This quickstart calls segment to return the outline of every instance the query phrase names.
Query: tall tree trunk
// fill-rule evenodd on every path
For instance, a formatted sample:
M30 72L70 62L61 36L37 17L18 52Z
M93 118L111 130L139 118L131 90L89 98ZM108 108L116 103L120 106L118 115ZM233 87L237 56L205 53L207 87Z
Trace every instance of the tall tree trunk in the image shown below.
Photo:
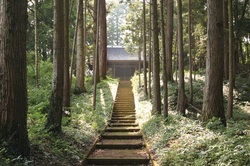
M64 0L64 93L63 106L67 111L66 115L69 116L71 115L70 106L70 88L69 71L69 0Z
M160 71L159 52L159 48L158 31L158 23L157 6L157 0L152 0L152 4L153 20L153 58L153 86L153 103L152 112L154 113L161 114L161 104L160 87L160 79L159 75Z
M146 60L146 20L145 5L145 0L143 0L143 61L144 77L144 96L148 95L147 94L147 75Z
M165 39L164 16L164 10L163 10L165 5L164 4L164 0L161 0L160 8L161 14L161 28L162 48L162 57L163 71L163 96L164 100L163 107L163 119L165 120L168 116L168 81L167 68L166 64L167 62L166 60Z
M27 103L27 80L26 57L26 35L28 18L27 11L27 0L13 2L9 0L3 0L3 9L1 15L2 19L1 26L2 30L1 37L1 45L2 51L0 55L0 59L1 65L2 70L0 74L1 79L0 88L1 92L0 99L0 141L6 141L15 150L17 155L21 155L29 158L30 152L30 148L27 129L27 112L28 108Z
M203 121L207 121L214 117L218 117L225 126L226 122L224 111L223 98L223 72L224 58L223 25L223 1L219 0L207 0L208 7L208 11L207 16L208 14L207 33L207 45L206 68L205 83L203 100L202 117Z
M96 44L96 40L100 40L95 38L97 37L96 32L97 34L97 28L100 28L98 27L97 26L97 9L99 10L97 6L97 0L94 0L94 20L93 35L93 43ZM98 83L100 82L99 69L99 63L97 63L98 67L97 65L97 70L96 72L97 78L96 82ZM95 56L98 55L99 58L99 50L97 50L98 51L96 55L95 50L96 52L96 46L94 48L93 62L95 62ZM92 82L94 85L94 74L92 78ZM93 69L95 69L95 63L93 63Z
M139 44L138 60L139 60L138 63L139 61L138 65L139 79L139 87L141 87L141 41Z
M178 46L177 48L178 44L178 31L176 33L175 49L176 58L175 63L176 61L175 71L175 78L177 83L177 77L178 73L177 75L178 65L178 48L177 50ZM178 30L178 25L177 24L177 28Z
M38 33L37 31L38 27L37 12L38 8L37 10L38 4L38 0L35 0L35 5L34 3L35 9L35 13L34 11L35 17L35 76L36 88L40 87L38 85L39 74L38 71Z
M234 53L233 42L234 38L233 33L233 24L232 7L232 0L229 0L229 91L228 102L227 113L227 117L231 118L232 116L233 118L233 87L234 85L233 80L234 74L233 61Z
M70 72L70 87L71 89L72 82L73 68L75 56L74 57L75 53L75 49L77 36L78 29L77 31L78 27L79 13L79 5L78 3L77 11L77 15L75 29L74 37L73 42L72 55L71 59Z
M173 57L174 56L173 62L172 71L173 72L175 71L176 61L176 51L177 47L175 43L174 53ZM173 83L173 81L170 82ZM173 73L173 74L174 74L175 73ZM177 80L176 79L176 81L177 81Z
M190 72L189 75L190 91L190 99L189 101L192 105L193 103L193 87L192 72L193 67L192 56L192 50L191 52L192 44L192 34L191 30L192 32L191 25L191 0L188 0L188 16L189 14L188 23L188 28L189 44L189 68Z
M249 42L247 41L245 44L246 49L246 53L247 63L250 62L249 51ZM248 35L248 39L249 41L249 33ZM250 76L250 75L249 74L249 76Z
M93 20L94 18L93 23L94 21L93 30L93 44L96 44L96 35L97 31L96 33L97 29L97 5L98 7L97 1L99 0L94 0L94 9L93 13L94 15ZM95 55L96 46L94 49L93 62L95 62L95 57L96 53ZM93 70L95 66L95 63L93 63ZM94 80L94 78L91 79Z
M100 63L99 64L100 74L101 78L106 79L107 71L107 31L106 14L106 1L104 0L100 0L100 33L100 55L99 59Z
M242 70L244 70L245 62L243 51L242 44L242 38L239 38L239 42L240 52L242 63L242 68L243 66Z
M93 73L94 81L94 85L93 100L93 110L95 110L96 106L96 97L97 83L99 75L99 74L98 70L99 71L98 65L99 67L98 63L99 59L98 51L99 53L98 49L99 51L99 40L96 40L95 47L95 58L96 56L94 63L95 63L94 74ZM97 0L97 23L96 21L97 28L96 35L96 39L99 39L99 12L100 0Z
M2 30L2 25L3 21L2 17L3 19L2 15L3 17L2 11L3 13L3 4L2 0L0 0L0 32L4 32ZM0 57L2 57L2 52L3 54L2 47L2 33L0 33ZM3 64L3 58L0 58L0 78L2 78L2 73L3 71L2 72L3 68L2 70ZM1 81L0 83L0 95L2 90L1 85ZM1 100L1 96L0 98Z
M183 45L183 32L182 15L182 4L181 0L177 0L178 7L177 11L178 9L178 44L179 62L179 78L178 91L178 95L177 112L178 110L181 114L185 115L185 111L186 99L185 93L184 76L184 62Z
M173 81L173 77L172 64L172 50L173 34L173 15L174 5L174 1L172 0L168 0L167 9L167 27L166 47L166 53L167 73L168 81Z
M87 32L86 34L87 30L87 20L86 22L87 18L87 0L85 0L85 2L84 6L85 4L84 9L84 55L86 55L87 48L86 45L86 38ZM89 63L89 59L90 59L88 55L88 61Z
M196 60L195 62L196 56L196 38L194 34L193 36L193 45L194 53L193 60L192 65L193 63L194 76L194 80L196 80ZM192 26L193 29L193 33L194 31L194 23L192 23L193 28Z
M150 14L149 18L150 16L149 27L149 55L148 68L149 72L148 72L149 74L149 79L148 77L149 82L148 80L149 85L148 90L148 99L151 99L151 66L152 62L151 64L152 60L152 48L151 50L152 46L151 48L152 38L152 0L150 0L150 5L149 3L150 7L150 13L148 14Z
M83 1L81 0L78 1L79 7L79 15L78 26L77 43L77 53L76 76L76 82L75 93L79 94L84 92L86 91L84 83L85 75L85 57L84 53L83 38L84 33L83 32Z
M54 44L53 53L53 76L52 89L52 93L50 103L50 109L47 116L47 121L45 125L45 128L49 131L51 131L55 133L60 133L62 129L61 128L62 117L63 99L63 92L64 70L64 19L64 1L58 0L54 0L54 41L53 46Z
M236 73L239 72L239 51L238 47L239 48L238 44L239 36L239 32L236 28L235 33L235 55L234 59L235 57L234 62L234 81L232 82L235 82ZM235 7L234 11L234 15L235 25L237 27L239 27L239 17L238 4L238 0L233 1L235 2L234 8ZM234 86L235 88L235 85Z
M224 37L224 78L228 79L229 77L229 43L228 34L226 33L223 34L225 34ZM223 17L224 29L227 33L228 30L228 0L223 0Z

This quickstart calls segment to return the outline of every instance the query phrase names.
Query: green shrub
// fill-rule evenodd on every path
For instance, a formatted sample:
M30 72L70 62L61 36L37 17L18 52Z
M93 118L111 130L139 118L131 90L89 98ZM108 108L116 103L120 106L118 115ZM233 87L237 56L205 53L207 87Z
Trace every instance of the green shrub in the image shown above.
M210 121L206 124L206 128L209 129L214 130L223 129L224 127L224 126L221 121L220 118L214 117L213 118L209 120Z
M168 85L169 103L170 104L167 122L163 121L162 115L153 115L149 112L152 106L150 100L140 100L143 94L139 89L138 84L138 77L135 75L132 79L133 90L135 94L135 100L137 115L137 121L139 122L151 148L151 151L154 156L161 165L194 165L198 166L203 165L250 165L250 135L249 137L250 132L249 128L250 124L250 102L243 99L244 101L239 100L243 93L248 91L248 80L241 78L237 80L239 86L234 91L234 118L227 119L227 127L224 127L219 118L211 118L208 123L203 123L192 114L188 114L184 117L176 112L173 104L177 96L176 89L178 85L177 83L171 84ZM204 81L204 76L197 76L196 81L193 81L194 99L194 106L201 108L202 106ZM186 92L188 97L189 85L190 83L186 82ZM229 86L227 84L223 86Z

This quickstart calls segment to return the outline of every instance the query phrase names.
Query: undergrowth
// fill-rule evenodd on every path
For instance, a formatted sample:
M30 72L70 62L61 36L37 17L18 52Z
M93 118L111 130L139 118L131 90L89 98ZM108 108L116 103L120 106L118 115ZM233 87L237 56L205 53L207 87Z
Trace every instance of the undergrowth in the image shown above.
M176 91L178 84L174 82L173 84L168 83L169 103L169 114L167 121L163 121L163 115L151 115L152 100L148 100L147 97L144 97L143 89L139 87L138 77L135 75L132 79L133 90L135 95L135 99L138 121L144 132L151 147L150 152L156 156L159 164L164 166L175 165L246 165L250 165L250 104L248 97L244 97L244 94L249 94L249 80L241 78L236 78L236 88L234 92L235 99L234 104L234 118L230 119L227 119L227 128L223 126L218 118L213 118L206 124L201 122L197 116L200 117L190 108L187 109L187 115L185 118L176 111L176 103L177 95ZM204 81L204 77L197 76L197 79L193 81L194 89L194 105L198 108L202 108L202 104ZM185 87L187 96L189 96L189 87L188 78L185 78ZM224 91L227 91L228 87L228 82L224 82ZM225 108L227 101L227 92L224 92L225 102ZM245 85L247 86L237 86L237 84Z
M113 101L115 96L118 83L118 80L114 80L109 78L100 82L97 87L97 101L96 110L92 110L93 94L93 88L89 84L89 80L92 78L86 78L86 85L87 93L82 94L78 95L71 95L71 117L63 117L62 122L62 126L63 134L55 137L47 133L43 130L46 119L46 113L44 114L36 109L36 111L30 112L28 116L29 118L29 135L32 149L35 153L32 154L34 159L35 165L43 164L48 158L50 163L44 163L47 165L76 165L80 163L84 155L87 151L89 147L105 126L110 117ZM37 149L42 153L40 157L35 154ZM33 123L33 119L35 119Z
M50 104L49 100L51 95L52 81L52 75L53 67L52 63L48 61L49 62L41 62L40 67L40 71L39 88L36 90L34 78L34 68L30 66L27 67L28 71L28 118L27 125L28 123L28 132L31 150L31 156L29 160L22 159L22 156L10 156L8 150L3 143L0 147L0 166L5 165L30 165L34 166L45 165L49 165L53 166L58 165L79 165L84 155L95 139L106 125L109 119L119 80L108 78L98 83L97 90L96 110L93 110L92 106L93 96L93 86L90 85L91 77L86 77L85 82L86 93L78 95L71 93L71 117L63 117L62 122L62 133L56 136L44 130L44 126L47 119L47 113L50 108ZM73 77L72 84L73 86L75 83L75 77Z

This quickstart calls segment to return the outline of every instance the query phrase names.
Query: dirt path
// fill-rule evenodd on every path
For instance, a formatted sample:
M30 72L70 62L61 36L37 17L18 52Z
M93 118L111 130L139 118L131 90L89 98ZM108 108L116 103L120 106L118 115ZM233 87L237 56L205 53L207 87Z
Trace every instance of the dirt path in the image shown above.
M104 132L101 137L94 146L92 153L91 152L86 160L86 164L82 164L87 166L94 165L150 165L150 159L149 155L146 150L144 141L143 141L139 126L135 122L136 120L134 98L130 81L122 81L119 85L115 102L111 121Z

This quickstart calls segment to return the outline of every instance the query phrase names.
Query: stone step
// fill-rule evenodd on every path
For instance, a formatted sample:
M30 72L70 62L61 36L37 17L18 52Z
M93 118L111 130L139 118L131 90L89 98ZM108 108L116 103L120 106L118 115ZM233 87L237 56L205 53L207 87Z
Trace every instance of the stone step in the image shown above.
M115 106L118 107L135 107L134 103L126 104L128 103L115 103Z
M130 114L132 113L126 114L122 114L118 113L120 114L112 114L112 118L112 120L116 120L114 119L113 118L118 118L121 117L119 118L125 117L130 118L131 117L136 118L136 117L135 113Z
M134 111L135 113L135 109L131 108L115 108L114 106L114 113L116 111L120 111L127 112Z
M133 112L131 111L136 112L135 109L131 109L127 108L128 109L120 108L114 108L113 112L119 111L124 112Z
M135 123L135 120L111 120L112 123Z
M116 101L120 101L123 100L125 102L132 102L133 104L134 101L133 96L128 96L130 97L118 97L117 96ZM132 98L132 99L131 100L131 98Z
M118 92L118 96L117 94L116 99L127 99L131 101L134 101L134 95L132 94L120 94L120 96Z
M115 110L114 109L113 114L116 114L127 115L125 114L129 115L132 114L130 115L135 115L136 113L136 111L135 110L127 111L123 111Z
M135 109L135 107L116 107L115 105L114 110L114 111L118 110L125 111L129 110L132 111L130 110L134 111Z
M96 147L96 149L141 149L146 146L145 145L144 142L140 139L124 139L126 140L122 139L120 140L116 139L118 140L112 139L104 139L97 142Z
M135 112L129 113L124 113L118 112L120 113L113 113L112 116L115 117L135 117L136 113L135 115Z
M138 126L138 124L136 123L110 123L109 126L117 127L128 126Z
M115 103L114 108L126 108L124 109L129 108L135 109L134 108L136 107L133 105L116 105Z
M119 100L115 101L115 104L131 104L131 101L124 101Z
M109 165L125 165L144 164L148 164L150 159L149 160L149 155L147 154L145 150L121 150L113 149L115 150L103 149L96 149L94 153L89 156L87 160L87 164Z
M101 136L99 141L92 147L92 150L89 154L87 158L83 161L83 165L91 166L104 165L108 166L115 165L131 166L132 165L143 166L147 166L151 165L148 152L145 145L139 125L135 123L136 119L136 113L135 108L134 95L132 91L131 82L129 81L120 81L115 101L111 119L105 131Z
M105 132L102 136L103 139L142 139L142 134L138 132Z
M105 131L110 132L135 132L140 131L140 128L138 127L131 126L133 127L129 126L116 127L118 126L115 127L113 126L111 127L107 127Z
M112 120L136 120L136 117L112 117Z

